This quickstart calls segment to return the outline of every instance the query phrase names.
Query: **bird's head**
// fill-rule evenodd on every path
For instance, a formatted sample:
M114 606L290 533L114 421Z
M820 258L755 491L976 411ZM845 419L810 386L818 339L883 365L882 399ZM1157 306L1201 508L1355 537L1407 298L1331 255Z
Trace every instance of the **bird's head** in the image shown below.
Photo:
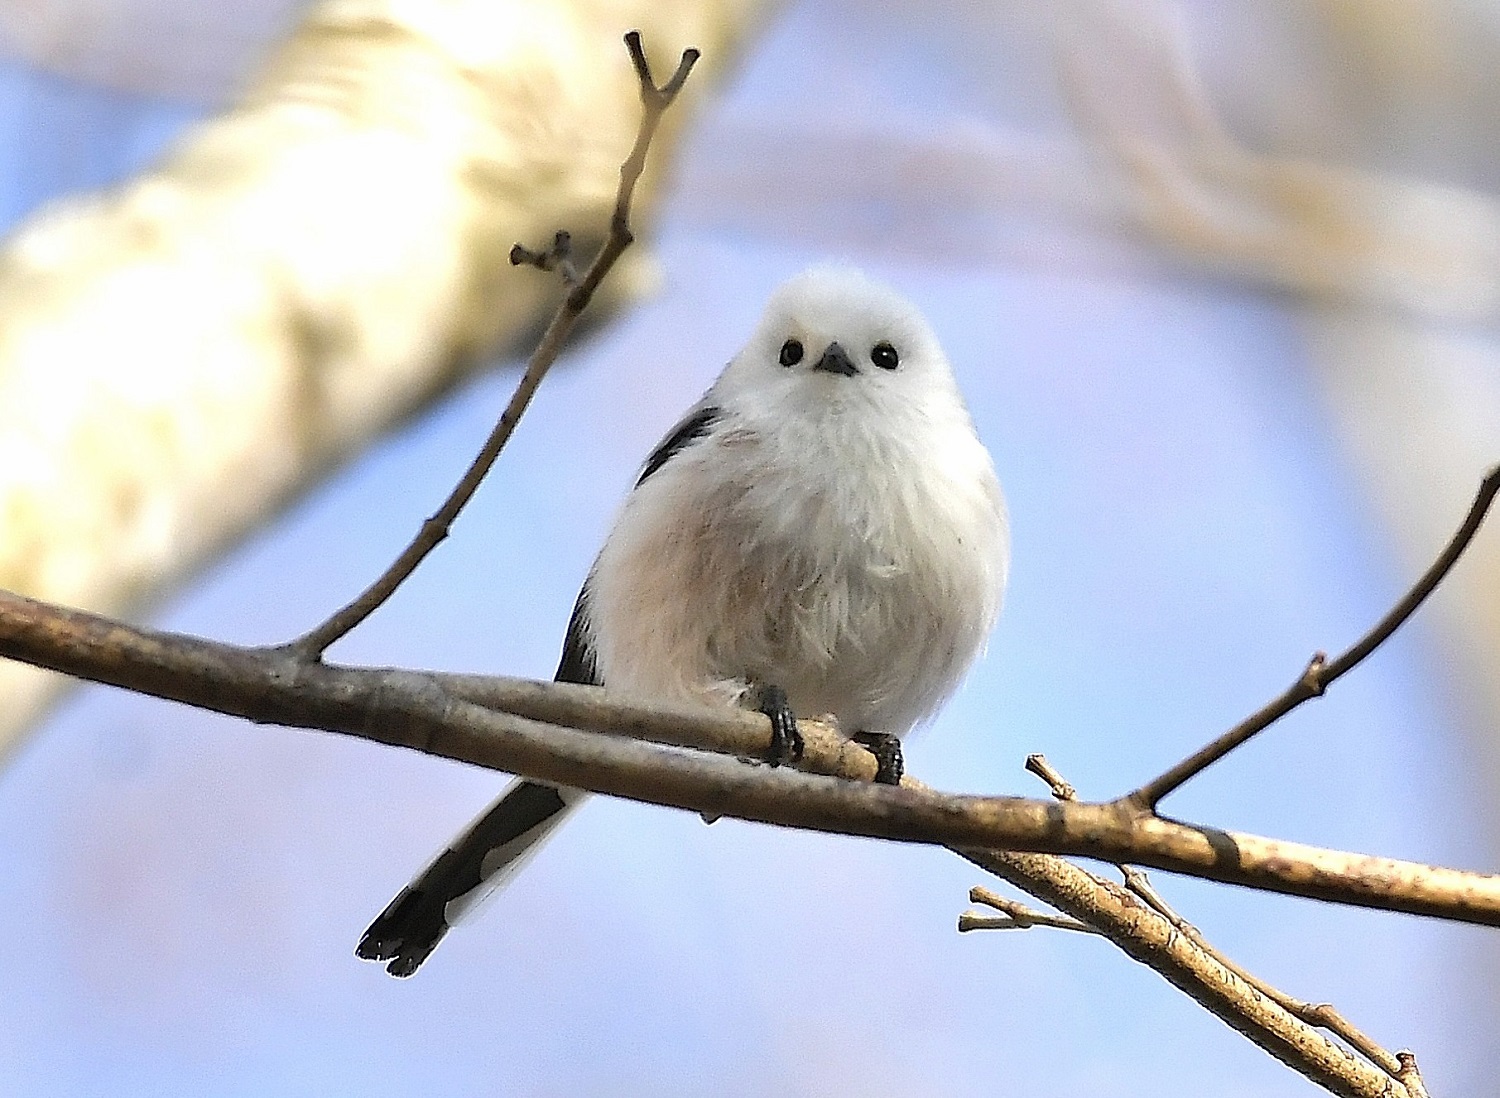
M759 326L743 351L729 364L716 388L726 399L778 405L789 413L871 406L919 406L934 401L949 403L958 399L951 370L933 332L916 307L893 290L848 267L821 266L804 271L785 282L770 298Z

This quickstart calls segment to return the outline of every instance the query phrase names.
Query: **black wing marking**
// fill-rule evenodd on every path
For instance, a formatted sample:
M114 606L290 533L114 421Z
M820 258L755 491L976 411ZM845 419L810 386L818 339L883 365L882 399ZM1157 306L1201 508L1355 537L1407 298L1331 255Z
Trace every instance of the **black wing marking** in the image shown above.
M723 414L720 408L712 406L704 406L683 419L649 456L636 483L637 488L665 465L668 460L708 433Z
M561 658L553 681L603 685L597 669L597 662L587 631L589 583L586 579L576 601L568 626ZM685 417L674 429L649 455L636 484L637 488L659 470L675 455L706 435L723 414L716 406L705 406Z
M586 626L588 610L589 581L585 580L577 599L568 625L561 658L553 681L593 685L604 685L597 672L596 659Z

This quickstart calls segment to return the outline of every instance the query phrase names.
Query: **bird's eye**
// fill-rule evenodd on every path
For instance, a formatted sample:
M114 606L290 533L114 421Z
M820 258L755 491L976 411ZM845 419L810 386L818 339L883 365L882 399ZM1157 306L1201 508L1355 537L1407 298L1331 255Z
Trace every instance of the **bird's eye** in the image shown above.
M782 345L779 356L779 361L782 366L789 367L794 366L800 362L804 355L804 350L802 345L798 340L788 340Z
M871 360L877 367L888 370L895 370L899 364L899 356L897 351L890 343L882 341L874 346L871 351Z

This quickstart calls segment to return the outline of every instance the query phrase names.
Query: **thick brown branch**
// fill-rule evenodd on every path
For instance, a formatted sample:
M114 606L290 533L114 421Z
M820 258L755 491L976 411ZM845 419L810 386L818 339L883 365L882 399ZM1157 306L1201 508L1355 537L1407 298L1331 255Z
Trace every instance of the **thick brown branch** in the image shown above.
M635 144L621 168L617 197L606 241L582 277L573 277L567 234L559 234L549 252L535 254L519 246L511 252L512 263L529 262L547 269L559 267L570 289L550 321L507 406L476 457L440 508L423 523L417 535L381 576L352 601L315 628L285 647L288 654L304 660L318 660L329 646L355 628L389 598L434 548L448 536L452 523L480 485L511 436L536 391L607 273L634 239L628 222L635 188L645 166L647 152L663 115L682 87L700 53L694 49L686 50L673 77L660 89L653 83L637 31L624 37L640 83L643 113ZM533 262L544 257L551 262Z
M476 681L415 672L340 668L298 660L281 649L255 650L132 626L4 592L0 594L0 656L262 722L341 732L561 784L702 812L810 829L924 843L1070 854L1143 865L1256 888L1342 903L1500 926L1500 877L1328 850L1126 812L1113 805L1047 802L1015 797L972 797L841 781L792 771L738 765L730 760L566 728L481 707L444 689L443 682L466 683L471 697L480 697ZM545 713L545 700L556 696L583 708L621 704L592 688L546 683L508 684L499 693L530 691L532 713ZM741 736L720 713L714 744L744 757L765 753L770 735L762 717L746 714ZM809 759L832 761L857 748L841 745L809 752ZM687 744L687 723L681 722L661 738ZM647 708L626 702L621 711L644 723ZM643 736L652 729L622 721L620 730Z
M1464 521L1431 566L1391 610L1371 630L1345 652L1331 661L1322 653L1315 654L1301 676L1284 693L1209 744L1144 785L1119 800L1122 806L1141 812L1153 812L1162 799L1306 701L1321 696L1332 683L1363 661L1391 636L1433 592L1464 553L1478 531L1500 489L1500 465L1487 472Z

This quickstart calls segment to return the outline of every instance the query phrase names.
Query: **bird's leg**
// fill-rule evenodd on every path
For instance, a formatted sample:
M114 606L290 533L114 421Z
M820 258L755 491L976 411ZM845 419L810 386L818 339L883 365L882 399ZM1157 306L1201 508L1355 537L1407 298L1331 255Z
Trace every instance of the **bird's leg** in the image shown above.
M748 698L756 710L767 716L771 725L772 738L766 761L774 767L801 760L804 750L803 737L798 729L795 715L789 705L785 689L768 685L754 685ZM720 818L716 813L705 812L700 814L706 824L714 824Z
M904 759L899 737L888 733L864 731L854 734L851 739L865 747L875 756L877 763L877 770L874 781L879 784L898 785L904 772Z
M798 761L802 758L804 748L803 737L798 729L795 715L789 705L785 689L772 685L758 685L755 691L756 708L768 717L771 725L772 737L767 761L773 767Z

